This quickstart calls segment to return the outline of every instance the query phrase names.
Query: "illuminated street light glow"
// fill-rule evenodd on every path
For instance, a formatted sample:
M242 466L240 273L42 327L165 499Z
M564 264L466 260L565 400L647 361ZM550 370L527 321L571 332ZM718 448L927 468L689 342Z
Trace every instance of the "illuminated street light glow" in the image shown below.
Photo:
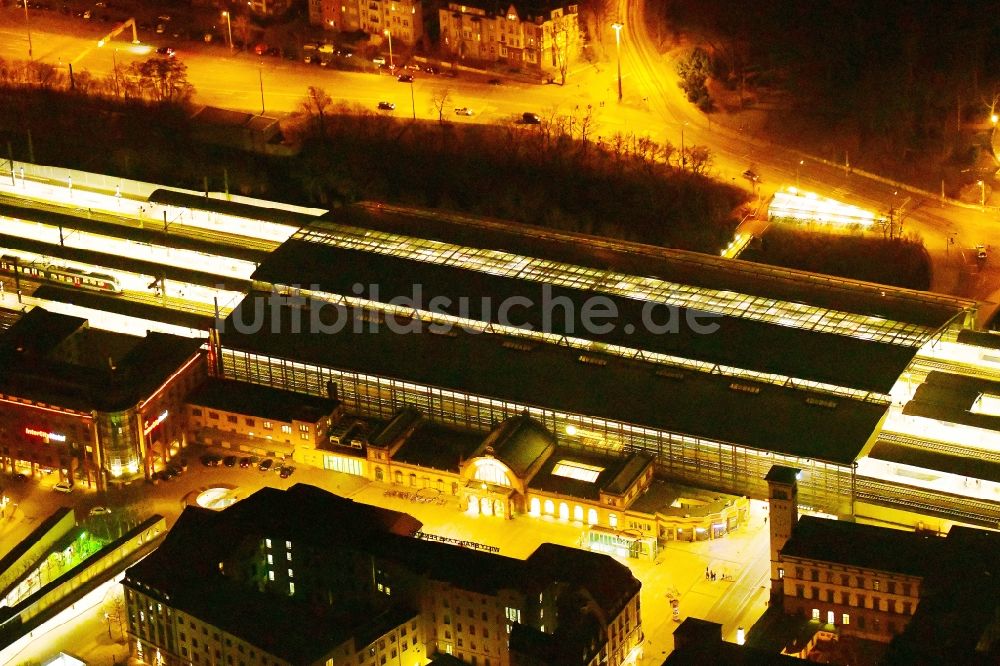
M389 52L390 60L390 71L394 71L394 67L392 45L392 38L390 29L384 29L383 33L388 39Z
M616 39L617 65L618 93L618 98L620 102L623 98L622 85L621 65L620 40L621 31L624 26L621 22L617 22L612 24L611 28L615 31Z

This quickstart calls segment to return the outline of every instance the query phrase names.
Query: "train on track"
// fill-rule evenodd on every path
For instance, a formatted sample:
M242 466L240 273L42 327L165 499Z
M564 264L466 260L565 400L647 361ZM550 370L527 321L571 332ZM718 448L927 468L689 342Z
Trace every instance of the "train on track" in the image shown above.
M13 255L3 255L0 259L0 272L8 274L16 274L31 279L46 281L61 285L114 294L122 294L122 289L118 279L111 275L75 268L25 260Z

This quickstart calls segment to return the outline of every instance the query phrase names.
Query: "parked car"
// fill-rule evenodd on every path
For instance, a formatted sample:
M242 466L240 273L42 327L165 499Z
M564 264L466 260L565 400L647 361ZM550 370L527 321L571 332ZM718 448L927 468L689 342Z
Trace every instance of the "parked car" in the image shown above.
M425 72L431 74L435 75L440 73L440 72L439 68L432 66L425 66L424 69Z
M472 116L474 112L470 108L466 107L455 108L456 115L465 116Z
M526 112L522 114L522 122L525 124L540 124L541 120L539 116L536 113Z
M56 491L61 493L68 494L73 492L73 487L71 483L63 481L64 482L59 482L52 488Z
M175 50L171 47L164 46L157 49L156 52L158 55L162 55L171 58L175 56Z
M271 468L273 464L273 460L268 458L264 460L257 466L260 471L267 471Z
M386 64L386 60L383 56L380 56L373 58L373 63L377 65L384 65Z
M164 34L166 30L166 26L162 23L158 23L156 26L155 32L158 34ZM89 18L87 17L85 16L85 18Z
M259 43L254 46L254 53L257 55L265 55L269 48L267 44L263 43Z
M229 455L231 456L227 456L223 459L223 463L226 467L233 468L237 463L237 456L233 455Z
M239 466L242 468L249 468L252 463L250 457L242 457L239 462Z
M101 506L97 506L92 508L89 512L89 516L93 517L98 516L107 515L111 513L111 511L109 508Z
M397 77L397 81L405 83L412 83L414 80L414 76L407 74L401 74Z
M303 59L304 63L307 64L312 64L313 60L314 60L314 56L310 55L305 55Z
M204 466L211 467L219 466L222 461L222 457L217 455L211 454L206 454L201 457L201 461Z
M419 64L413 63L409 63L404 66L404 70L405 69L418 72L421 71L421 67Z
M501 79L497 78L493 78L487 82L491 85L498 85L496 86L502 85L503 81Z
M295 468L291 466L281 466L279 477L284 479L289 477L295 472Z
M266 55L273 57L281 57L281 49L277 47L269 47L266 52Z
M179 476L183 473L185 468L175 464L169 464L164 470L169 473L171 477Z
M977 255L977 260L981 261L985 261L988 257L987 248L983 245L977 245L976 249Z
M26 474L22 473L16 473L12 476L15 481L22 482L27 481L28 478Z
M760 178L752 169L747 169L742 173L742 177L754 183L760 182Z
M390 102L384 101L378 103L378 110L393 111L395 108L395 104Z

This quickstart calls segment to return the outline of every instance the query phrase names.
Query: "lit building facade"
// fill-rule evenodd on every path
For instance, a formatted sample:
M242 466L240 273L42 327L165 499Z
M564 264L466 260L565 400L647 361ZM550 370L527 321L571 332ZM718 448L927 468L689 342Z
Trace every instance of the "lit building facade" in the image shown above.
M247 4L251 12L259 16L275 16L283 14L291 8L291 0L247 0Z
M798 470L777 466L769 472L772 585L772 599L781 604L785 613L802 617L841 634L887 643L903 631L919 605L925 577L939 561L944 551L945 540L937 536L809 516L798 517L796 503Z
M102 489L109 483L149 478L156 466L179 454L186 445L184 426L184 398L206 376L206 365L199 341L151 332L144 338L90 329L84 319L53 314L36 307L0 337L0 353L4 360L0 378L0 459L8 470L34 474L39 470L58 470L60 479L72 484L79 480Z
M217 446L237 452L292 458L296 450L314 450L325 445L331 425L340 418L340 404L338 400L294 393L272 388L212 378L188 396L186 410L189 441L209 446Z
M549 70L555 70L575 60L581 47L577 5L572 3L552 2L534 3L500 2L470 0L470 2L452 2L439 10L441 51L459 60L467 59L480 62L502 62L512 67Z
M638 582L627 568L606 556L547 544L523 561L416 538L421 523L404 514L356 503L299 483L287 491L267 488L218 513L188 506L158 551L126 572L124 581L132 655L166 666L243 663L264 665L367 666L424 664L434 654L446 654L483 666L542 663L589 666L636 664L643 640Z
M363 31L383 38L385 30L390 30L393 41L397 44L411 46L417 43L423 35L423 6L421 0L309 0L309 19L311 24L324 27L325 29L343 32Z

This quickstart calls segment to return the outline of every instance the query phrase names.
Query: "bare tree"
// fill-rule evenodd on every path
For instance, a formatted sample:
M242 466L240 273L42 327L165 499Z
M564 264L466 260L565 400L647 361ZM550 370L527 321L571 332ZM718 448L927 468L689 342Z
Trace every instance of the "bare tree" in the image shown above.
M708 170L712 163L712 156L710 150L705 146L696 145L685 149L687 160L692 172L698 174L704 174Z
M576 15L568 15L555 20L552 30L552 50L555 58L557 71L559 72L561 85L565 85L572 51L576 46L576 41L577 30L572 30L569 22L576 21Z
M317 131L320 139L325 139L327 130L327 115L333 103L332 99L324 89L314 86L308 86L306 99L302 103L302 107L309 119L311 128Z
M245 14L239 14L232 18L233 29L236 32L243 44L242 49L245 51L248 47L252 25L250 18Z
M112 633L111 626L117 626L120 636L119 640L123 642L127 639L126 633L127 629L127 611L122 590L119 586L116 591L108 598L104 601L103 608L103 612L106 620L109 624L109 635Z
M432 106L438 115L439 123L443 124L445 110L452 102L451 93L450 89L446 87L435 92L431 99Z

